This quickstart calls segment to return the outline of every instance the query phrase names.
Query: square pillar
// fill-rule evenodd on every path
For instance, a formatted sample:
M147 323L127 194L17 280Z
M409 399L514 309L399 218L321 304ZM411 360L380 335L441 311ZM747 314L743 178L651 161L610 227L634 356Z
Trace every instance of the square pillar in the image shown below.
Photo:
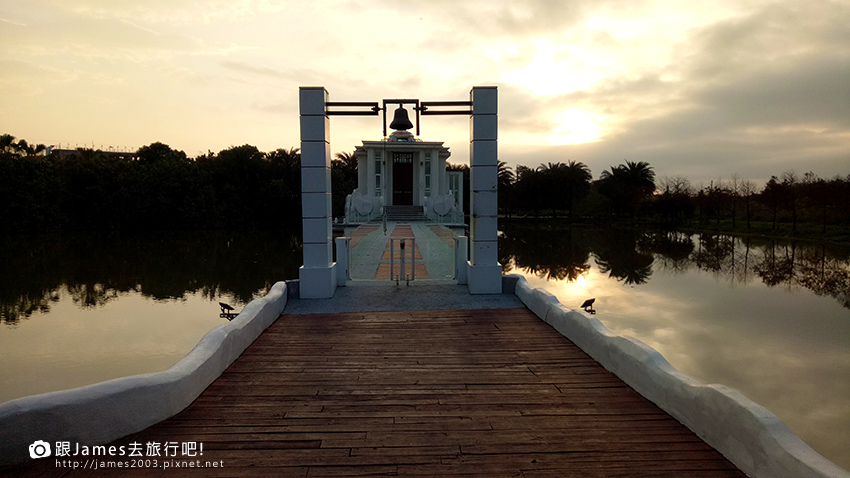
M332 246L332 234L330 170L331 160L329 138L329 119L325 112L325 105L328 99L328 92L322 87L301 87L299 93L301 145L301 180L303 240L303 265L299 270L301 298L332 298L337 284Z
M471 192L470 205L470 253L467 278L470 294L497 294L502 292L501 283L502 270L498 258L497 216L498 212L497 190L498 180L498 147L497 140L498 122L497 87L474 87L471 92L472 114L470 118L470 188Z

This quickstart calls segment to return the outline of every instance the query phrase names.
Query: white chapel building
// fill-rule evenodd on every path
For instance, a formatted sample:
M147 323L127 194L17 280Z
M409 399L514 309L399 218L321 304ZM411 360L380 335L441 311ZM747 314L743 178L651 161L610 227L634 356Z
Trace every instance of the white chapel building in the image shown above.
M463 194L462 171L446 171L446 161L451 154L443 142L423 141L406 130L412 128L404 108L396 109L396 117L389 127L395 129L386 139L374 141L364 140L362 145L355 147L358 172L358 187L347 197L345 223L350 224L365 223L382 217L386 213L389 219L404 217L425 219L444 224L463 224Z

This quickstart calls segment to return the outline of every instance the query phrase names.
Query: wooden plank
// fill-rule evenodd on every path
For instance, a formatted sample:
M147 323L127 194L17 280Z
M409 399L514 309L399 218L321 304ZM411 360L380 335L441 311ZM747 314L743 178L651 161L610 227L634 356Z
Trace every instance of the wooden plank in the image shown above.
M223 461L224 468L197 470L208 476L310 476L405 475L440 476L465 475L528 476L744 476L695 435L588 357L584 352L525 309L418 311L282 316L188 408L176 416L114 444L191 441L204 443L204 458ZM62 474L50 465L41 464L26 470L56 477ZM155 476L162 470L136 469L127 476Z

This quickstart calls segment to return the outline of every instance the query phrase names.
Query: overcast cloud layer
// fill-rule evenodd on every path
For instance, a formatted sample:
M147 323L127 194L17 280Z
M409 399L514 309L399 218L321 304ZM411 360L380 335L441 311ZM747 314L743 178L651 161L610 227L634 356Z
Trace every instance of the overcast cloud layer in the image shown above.
M491 1L438 0L425 2L225 0L10 0L0 5L0 130L35 143L136 147L160 140L191 155L249 142L264 150L298 146L297 87L325 85L334 101L379 101L384 98L407 97L429 100L465 100L473 85L497 85L500 93L500 157L511 166L570 160L584 161L595 175L624 160L648 161L660 176L684 175L696 183L729 178L733 173L759 182L788 170L826 177L850 174L850 1L731 1L689 5L681 2ZM422 124L422 139L448 142L455 162L467 162L468 121L459 117L426 117ZM350 151L363 139L379 139L382 125L378 119L334 117L331 127L333 151Z

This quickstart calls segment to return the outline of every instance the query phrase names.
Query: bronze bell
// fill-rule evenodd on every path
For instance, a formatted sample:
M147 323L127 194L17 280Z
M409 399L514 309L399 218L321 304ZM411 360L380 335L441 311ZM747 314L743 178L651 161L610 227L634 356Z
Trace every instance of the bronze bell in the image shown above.
M413 125L408 116L408 113L401 104L394 112L394 117L389 127L396 130L407 130L413 127Z

